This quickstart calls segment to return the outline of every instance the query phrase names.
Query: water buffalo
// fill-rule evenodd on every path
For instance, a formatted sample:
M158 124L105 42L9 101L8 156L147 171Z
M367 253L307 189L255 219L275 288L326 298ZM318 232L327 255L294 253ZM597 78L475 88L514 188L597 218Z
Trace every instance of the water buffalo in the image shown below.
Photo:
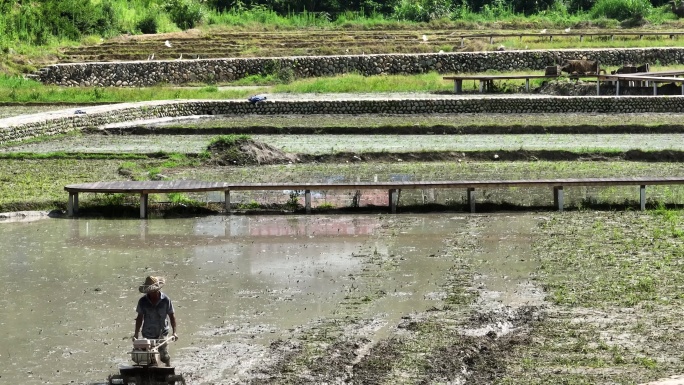
M611 71L611 74L621 74L642 73L649 72L651 66L647 63L639 66L635 66L630 64L626 64L622 67L618 68L617 70Z
M566 60L561 66L561 70L570 74L579 75L590 75L599 74L599 62L590 60Z

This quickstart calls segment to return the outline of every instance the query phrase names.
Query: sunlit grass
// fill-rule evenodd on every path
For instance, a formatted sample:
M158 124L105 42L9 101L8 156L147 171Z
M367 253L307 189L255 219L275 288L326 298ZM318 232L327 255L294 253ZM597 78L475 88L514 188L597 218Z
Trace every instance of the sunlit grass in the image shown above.
M411 75L363 76L358 74L348 74L332 77L323 78L303 79L298 80L290 84L276 86L273 91L278 92L305 93L335 93L358 92L364 93L381 92L404 92L427 91L439 91L448 89L447 84L442 79L442 75L435 73L427 73L429 74Z
M0 75L0 101L5 102L40 103L55 103L59 102L80 103L111 102L128 102L154 100L194 99L226 99L245 98L256 90L220 90L215 86L187 88L164 86L134 88L116 87L69 87L47 86L35 81L10 76Z

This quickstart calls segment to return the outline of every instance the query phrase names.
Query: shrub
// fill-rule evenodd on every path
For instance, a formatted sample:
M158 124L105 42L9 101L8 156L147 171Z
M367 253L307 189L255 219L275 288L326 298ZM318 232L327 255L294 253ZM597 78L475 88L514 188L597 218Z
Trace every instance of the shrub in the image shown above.
M43 17L39 22L49 26L54 36L61 36L76 40L85 34L100 34L105 35L116 25L115 14L110 3L106 2L95 4L88 0L62 0L58 1L46 1L43 6Z
M452 5L451 0L400 0L394 9L393 16L400 20L414 21L417 22L428 22L432 20L442 19L446 19L450 18L452 10Z
M146 34L157 34L159 26L157 20L157 18L154 12L149 12L140 19L136 24L136 29L140 31L141 33Z
M620 20L637 19L642 19L650 14L653 8L649 0L598 0L592 8L591 7L590 13L593 18L599 18L603 17Z
M287 84L291 83L294 79L294 71L292 67L282 64L281 60L277 59L274 59L270 61L265 63L263 68L264 75L269 76L274 79L278 82L283 84Z
M179 28L185 30L193 28L201 22L204 16L204 12L200 4L190 0L171 0L166 3L165 8L171 19Z

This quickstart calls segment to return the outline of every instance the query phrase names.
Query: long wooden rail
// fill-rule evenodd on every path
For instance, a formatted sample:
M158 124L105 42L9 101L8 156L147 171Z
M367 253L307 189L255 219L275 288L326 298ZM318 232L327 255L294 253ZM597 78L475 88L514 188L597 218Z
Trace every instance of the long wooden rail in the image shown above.
M307 213L311 213L311 190L368 190L387 189L389 196L389 208L392 213L396 213L399 191L406 189L458 188L467 190L468 205L471 212L475 212L475 189L487 188L526 187L548 187L553 189L554 206L561 212L564 206L563 195L563 187L592 186L639 186L640 208L645 211L647 185L684 185L684 177L631 177L629 178L591 178L569 179L510 180L466 181L432 181L337 183L242 183L208 182L188 180L166 181L135 181L99 182L67 185L64 189L69 192L68 207L68 216L75 216L78 212L78 193L127 193L140 195L140 218L147 218L148 194L155 193L225 191L225 211L230 213L230 191L258 191L301 190L305 191L305 208Z
M489 43L493 44L495 38L519 38L520 42L525 37L548 38L550 42L555 37L579 37L579 41L582 42L585 36L591 37L598 36L603 36L610 37L611 42L617 36L632 36L637 37L641 40L646 36L665 36L671 39L684 35L684 32L678 31L664 31L660 32L656 31L633 31L629 32L623 31L587 32L578 32L574 31L568 32L560 31L556 32L519 33L492 33L466 34L458 35L461 41L461 45L463 48L465 39L481 38L485 38L489 39Z

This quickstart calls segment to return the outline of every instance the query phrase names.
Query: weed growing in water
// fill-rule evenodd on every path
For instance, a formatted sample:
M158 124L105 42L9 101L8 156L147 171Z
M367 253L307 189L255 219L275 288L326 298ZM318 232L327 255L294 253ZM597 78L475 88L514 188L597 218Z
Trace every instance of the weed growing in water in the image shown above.
M202 202L192 199L183 193L175 192L173 193L168 193L167 195L171 203L176 205L191 206L198 206L202 204Z
M286 208L293 211L297 210L300 206L299 202L299 198L301 195L301 191L299 190L292 190L289 194L289 198L285 205Z

